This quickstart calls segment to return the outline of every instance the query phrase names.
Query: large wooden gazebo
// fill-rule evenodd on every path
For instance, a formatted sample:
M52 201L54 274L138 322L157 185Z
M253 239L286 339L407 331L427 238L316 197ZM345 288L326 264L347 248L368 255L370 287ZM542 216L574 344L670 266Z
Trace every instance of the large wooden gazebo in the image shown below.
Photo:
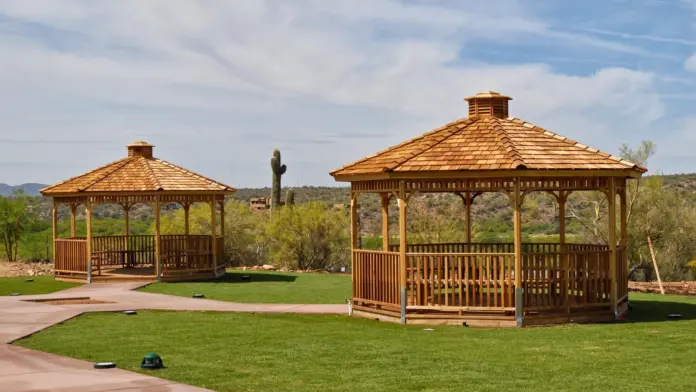
M224 219L220 219L218 235L217 214L224 218L224 197L236 189L165 161L153 157L153 145L140 141L127 146L128 156L82 175L42 189L41 194L53 198L53 224L55 271L56 279L81 281L134 280L155 281L200 280L213 279L225 274L224 249ZM124 234L119 236L92 236L92 211L97 204L120 204L124 210ZM139 203L151 205L155 221L155 232L151 235L130 235L129 212L132 206ZM185 233L174 235L160 235L160 216L161 206L173 203L179 204L185 212ZM208 203L212 209L210 221L212 235L189 235L189 208L194 203ZM62 204L70 206L70 238L58 238L58 207ZM76 210L79 205L85 206L86 237L76 237Z
M351 182L353 309L355 315L404 323L510 326L609 321L619 318L628 308L626 180L640 177L647 169L556 134L508 114L508 97L487 90L468 99L469 116L331 172L336 181ZM467 243L429 244L408 244L407 239L407 204L415 193L449 192L461 196L466 208ZM600 191L608 197L609 240L607 245L565 243L565 209L568 195L576 191ZM471 239L471 206L477 196L485 192L500 192L507 195L514 209L514 243L473 243ZM521 207L526 194L539 191L551 193L558 202L560 241L554 244L522 243ZM362 193L376 193L381 196L383 245L380 251L360 250L357 245L357 220L358 198ZM388 206L391 198L397 199L399 210L399 244L389 244ZM617 236L617 214L621 225Z

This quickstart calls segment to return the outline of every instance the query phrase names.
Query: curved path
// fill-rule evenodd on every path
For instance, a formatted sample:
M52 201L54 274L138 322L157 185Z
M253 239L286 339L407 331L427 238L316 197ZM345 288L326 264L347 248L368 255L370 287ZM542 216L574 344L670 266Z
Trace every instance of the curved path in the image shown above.
M202 391L207 390L119 369L94 370L91 363L28 349L8 344L17 340L86 312L120 311L145 309L269 313L324 314L348 314L348 305L256 304L247 304L189 298L133 291L145 283L107 283L85 285L51 294L0 298L0 391L26 392L33 391L77 392L118 391L128 392L141 391L159 392ZM87 298L105 303L88 304L54 305L38 302L27 302L33 300Z

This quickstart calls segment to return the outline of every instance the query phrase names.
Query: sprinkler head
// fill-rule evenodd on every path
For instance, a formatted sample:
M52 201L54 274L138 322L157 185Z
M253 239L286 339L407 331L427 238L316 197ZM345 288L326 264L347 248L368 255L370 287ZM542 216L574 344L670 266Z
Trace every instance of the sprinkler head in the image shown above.
M161 358L158 354L152 353L147 353L144 357L141 363L141 368L146 369L160 369L164 366Z

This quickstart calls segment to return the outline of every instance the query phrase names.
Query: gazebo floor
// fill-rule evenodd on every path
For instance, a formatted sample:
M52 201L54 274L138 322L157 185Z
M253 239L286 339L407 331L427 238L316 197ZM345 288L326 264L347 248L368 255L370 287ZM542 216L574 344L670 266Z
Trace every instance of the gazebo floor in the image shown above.
M461 312L451 311L452 307L445 312L434 307L430 309L407 309L406 318L406 323L414 325L449 325L477 327L517 327L517 321L513 310L482 309L469 308ZM611 308L611 304L596 304L586 307L574 305L570 308L562 307L548 307L542 310L529 309L524 311L522 326L543 326L573 323L601 323L614 321L614 314ZM389 322L401 323L401 314L398 306L378 307L365 304L353 304L353 316ZM624 299L618 306L618 313L620 318L628 312L628 300Z
M153 282L157 281L157 276L155 272L155 268L151 266L137 267L120 267L103 267L100 273L94 272L91 277L92 283L121 282ZM196 281L213 280L217 278L212 271L169 271L162 274L160 280L164 282L191 281ZM88 283L88 276L84 274L56 274L55 279L61 281Z

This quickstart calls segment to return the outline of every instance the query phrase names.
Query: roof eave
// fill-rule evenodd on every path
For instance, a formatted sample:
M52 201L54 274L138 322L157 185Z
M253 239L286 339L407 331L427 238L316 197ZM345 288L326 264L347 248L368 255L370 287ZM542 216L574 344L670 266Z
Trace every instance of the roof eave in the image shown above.
M342 174L338 173L332 175L337 182L350 182L393 179L426 179L449 178L475 178L498 177L547 177L551 176L564 177L596 176L609 177L639 178L648 170L641 167L618 169L525 169L495 170L429 171L395 172L384 172L349 174Z

